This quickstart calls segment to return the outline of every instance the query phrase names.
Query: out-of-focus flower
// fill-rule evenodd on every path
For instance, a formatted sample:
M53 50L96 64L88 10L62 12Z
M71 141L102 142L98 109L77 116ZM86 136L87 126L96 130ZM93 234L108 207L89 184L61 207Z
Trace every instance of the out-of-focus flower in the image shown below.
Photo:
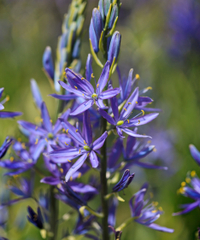
M190 144L189 146L190 150L190 152L193 158L199 166L200 164L200 153L194 145Z
M144 197L147 191L148 185L149 184L144 184L141 189L140 191L139 191L135 194L133 196L130 200L129 203L131 210L131 215L134 219L134 221L155 230L172 233L175 230L164 227L158 225L154 223L160 216L162 213L163 215L163 210L160 208L157 209L156 207L157 203L146 204L148 203L148 200L144 200Z
M6 137L6 139L5 139L3 144L2 145L1 147L0 145L0 159L2 159L6 153L13 140L12 138Z

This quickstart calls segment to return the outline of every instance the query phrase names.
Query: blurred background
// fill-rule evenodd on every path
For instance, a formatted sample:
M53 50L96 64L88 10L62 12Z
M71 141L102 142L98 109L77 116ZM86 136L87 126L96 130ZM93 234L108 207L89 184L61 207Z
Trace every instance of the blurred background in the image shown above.
M170 0L166 1L154 0L123 0L118 23L117 29L122 35L122 40L119 64L123 75L127 76L129 69L134 67L134 73L140 74L139 86L143 88L151 86L152 90L147 93L154 100L153 107L162 109L158 118L141 131L153 136L152 143L156 145L157 152L151 154L145 159L168 167L168 171L158 170L142 170L138 168L132 169L136 174L135 179L123 197L128 201L133 193L137 191L146 180L150 183L150 189L154 195L153 200L158 201L165 213L156 223L176 230L173 234L161 233L136 224L131 225L123 232L122 239L171 240L182 240L195 239L195 234L200 224L200 210L196 209L189 213L184 215L173 217L171 213L179 211L179 204L191 202L191 200L177 194L177 190L184 179L188 171L195 170L200 177L200 169L191 157L188 146L192 143L200 150L200 96L199 92L200 88L200 2L196 0ZM56 108L56 100L46 95L53 93L42 69L42 56L46 46L51 46L54 59L58 37L61 33L61 27L63 16L67 11L70 0L65 0L0 0L0 86L5 88L5 96L10 95L10 101L5 104L5 110L23 112L23 116L16 118L33 122L39 114L33 103L30 87L30 79L34 78L38 83L51 115L55 114ZM8 214L8 225L7 230L9 239L41 239L37 229L26 220L26 211L27 201L10 207ZM89 51L88 34L88 28L91 16L92 8L97 6L98 0L88 0L85 25L82 38L83 42L81 52L82 64L83 68ZM7 136L21 137L16 121L11 119L0 119L0 146ZM121 203L117 213L117 226L130 215L130 211L127 204ZM71 228L70 223L66 222L66 230ZM1 172L2 185L4 183L3 170Z

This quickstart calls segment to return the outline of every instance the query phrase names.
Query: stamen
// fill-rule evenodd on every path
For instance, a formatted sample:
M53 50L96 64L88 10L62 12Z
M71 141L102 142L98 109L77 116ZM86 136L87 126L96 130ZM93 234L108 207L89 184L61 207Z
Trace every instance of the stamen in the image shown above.
M143 116L145 114L144 110L141 110Z
M78 132L78 129L76 129L76 132Z
M138 101L137 101L134 103L138 104Z
M50 120L51 124L53 122L51 118Z
M13 155L11 158L10 156L10 160L12 163L14 159Z
M190 181L192 180L188 177L184 180L188 183L192 182Z
M153 152L156 152L158 150L155 148L154 147Z
M68 147L68 145L65 141L65 145L67 145Z
M38 128L38 126L36 126L35 129L36 131Z
M63 169L61 168L60 167L60 172L63 173Z
M140 79L140 75L138 74L136 74L135 77L136 79Z
M128 124L130 121L128 118L127 120Z
M81 149L79 149L79 155L81 153Z
M157 210L153 210L150 212L155 213L157 212Z
M94 74L92 72L91 77L94 78Z
M67 159L68 162L71 162L71 160Z
M128 110L126 108L122 108L126 111Z
M22 143L21 145L23 149L26 149L25 143Z
M70 178L70 181L74 180L73 179L72 175Z
M48 142L48 140L49 139L45 138L45 141Z
M140 124L140 120L138 120L138 124Z
M66 132L68 134L69 129L67 129Z
M81 171L78 175L78 179L79 178L82 176Z
M84 141L85 146L87 144L85 140Z
M77 88L77 86L73 86L75 87L76 90Z
M84 77L82 77L81 80L84 80Z
M6 96L6 101L9 101L10 99L9 95Z
M41 117L40 122L43 122L43 119Z
M191 172L191 177L194 177L196 174L196 172L194 171Z
M18 138L17 141L20 142L21 142L21 138Z
M181 188L182 187L186 186L186 182L182 182L181 184Z
M133 103L129 102L127 103L130 105Z
M37 144L38 143L38 139L36 139L35 144Z
M95 86L98 88L99 87L99 83Z

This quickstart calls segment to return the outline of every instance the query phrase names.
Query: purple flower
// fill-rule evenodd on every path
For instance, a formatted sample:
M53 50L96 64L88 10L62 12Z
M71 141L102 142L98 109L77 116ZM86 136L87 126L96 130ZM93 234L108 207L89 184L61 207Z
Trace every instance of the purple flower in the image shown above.
M117 95L120 92L119 88L111 89L104 91L103 90L105 87L109 78L109 75L110 65L107 61L103 69L100 77L96 86L96 92L95 92L93 87L89 81L88 80L81 77L71 70L67 68L66 71L67 78L69 85L61 81L59 81L60 85L68 91L73 93L77 96L78 96L84 99L85 101L81 104L74 110L71 113L72 116L77 115L87 110L88 109L95 103L100 109L103 108L105 109L107 107L103 104L103 100L112 98L112 97Z
M187 213L193 210L194 208L199 207L200 207L200 180L196 175L195 171L190 172L192 173L188 173L186 178L184 182L181 183L181 186L177 193L179 193L194 200L194 202L186 204L182 204L181 207L183 210L179 212L173 214L174 216Z
M3 104L9 100L9 99L8 95L4 100L0 102L0 112L0 118L11 118L22 115L22 114L21 112L17 112L1 111L1 110L5 108L4 107ZM5 88L0 88L0 99L1 99L4 89Z
M194 145L190 144L189 146L190 150L190 152L193 158L199 166L200 164L200 153Z
M149 137L149 136L137 134L137 133L129 129L129 128L136 127L143 125L151 121L157 117L159 113L153 113L141 116L138 117L138 115L130 119L128 119L132 112L138 100L139 93L139 89L137 88L136 88L124 105L123 109L121 111L119 115L117 98L115 97L114 96L111 100L110 98L112 111L113 112L114 118L111 117L108 113L101 109L99 109L100 114L112 125L114 125L117 131L118 135L122 138L123 138L122 131L133 137Z
M134 177L135 173L131 174L130 175L130 170L128 169L127 168L124 172L122 177L120 181L112 188L113 192L117 192L121 191L126 188L128 187L128 186L132 181Z
M95 152L102 147L107 137L107 132L104 132L101 137L100 137L93 142L92 141L92 130L90 121L90 117L88 111L86 111L83 115L83 132L84 138L81 134L76 128L69 123L67 122L62 122L62 124L64 128L77 145L79 147L73 147L62 149L60 149L50 152L49 156L50 156L53 162L58 163L62 163L69 162L73 159L79 157L79 158L72 166L67 173L65 177L65 179L66 183L70 178L83 164L87 158L89 156L91 164L93 168L97 168L99 163L98 158Z
M43 102L42 101L41 108L41 122L42 122L41 126L35 125L35 124L24 121L18 121L22 128L26 129L29 133L30 134L35 136L35 145L37 146L35 150L39 155L44 149L46 147L48 153L52 150L51 145L55 145L57 141L62 146L63 146L70 143L70 139L65 135L67 134L59 133L59 132L62 128L59 118L56 122L54 126L52 126L52 122L49 116L49 114L45 103ZM62 116L62 118L67 119L70 112L70 110L67 110Z
M160 216L163 212L161 208L156 208L157 203L146 204L148 203L148 200L144 200L144 197L146 193L148 186L147 184L144 184L141 189L140 191L139 191L135 194L133 196L130 200L129 203L131 210L131 215L134 219L135 222L139 223L155 230L172 233L175 230L164 227L158 225L154 223Z

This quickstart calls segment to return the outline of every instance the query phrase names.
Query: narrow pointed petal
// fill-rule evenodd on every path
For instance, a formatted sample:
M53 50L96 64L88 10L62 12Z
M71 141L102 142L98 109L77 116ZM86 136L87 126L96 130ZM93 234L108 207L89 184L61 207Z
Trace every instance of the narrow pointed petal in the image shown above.
M190 150L190 152L192 156L197 163L198 164L200 165L200 153L194 145L190 144L189 146Z
M62 117L58 118L55 124L53 129L53 133L55 134L62 129L61 120L59 119L61 119L65 122L66 122L68 118L71 111L71 109L67 109L61 116Z
M62 157L66 158L66 163L68 159L68 158L72 157L75 158L73 157L78 156L82 153L79 153L79 150L75 148L68 148L66 149L61 149L50 152L49 155L51 157L62 158ZM58 161L59 163L59 158Z
M87 157L87 153L86 153L82 155L72 166L67 173L65 177L65 181L68 182L68 181L73 174L74 173L82 166L85 161Z
M126 128L122 128L121 130L131 136L136 137L147 138L151 138L151 137L146 135L142 135L138 134L131 130Z
M0 145L0 159L3 158L3 157L6 153L13 140L12 138L5 137L7 138L5 139L3 144L2 145L1 147Z
M141 162L137 161L134 161L133 164L136 165L137 165L144 168L149 169L155 169L164 170L168 170L168 167L163 166L159 166L148 163ZM130 165L128 166L132 165L130 161Z
M34 124L21 120L17 122L24 128L29 131L29 132L39 136L43 136L48 133L42 128Z
M92 129L91 124L89 111L85 111L83 114L83 119L84 133L85 139L87 144L90 145L92 142Z
M97 94L101 93L106 85L109 77L110 64L108 60L106 63L107 64L105 64L100 77L97 84L98 85L97 90L96 89Z
M67 122L63 122L61 123L64 128L69 134L73 140L77 143L82 146L84 146L84 140L82 136L77 130L76 128L69 123Z
M90 83L91 80L91 76L93 72L92 65L92 58L91 54L88 54L86 65L86 73L85 71L86 78Z
M138 152L136 152L132 155L130 156L132 157L128 157L129 155L128 153L127 156L127 160L131 160L144 158L146 156L150 153L152 152L155 147L154 145L149 145L151 146L148 146L142 149Z
M41 153L42 153L44 149L47 144L45 139L40 139L37 144L35 148L34 149L32 156L32 158L35 162L39 157Z
M36 81L33 79L31 79L31 90L34 101L36 105L40 110L41 106L41 105L43 101L39 88Z
M43 55L43 65L44 69L48 75L53 81L54 77L54 68L52 56L51 49L48 45L48 48L47 46Z
M100 109L106 109L109 108L105 106L103 102L103 100L99 99L97 99L96 104Z
M49 176L50 177L45 177L39 181L42 183L45 183L51 185L56 185L60 183L60 179L55 177Z
M152 224L146 225L146 226L155 230L156 230L164 232L173 233L174 231L174 229L172 229L160 226L154 223L150 223Z
M113 112L115 121L117 122L119 117L118 104L117 98L114 96L114 97L110 99L110 100L112 111Z
M41 109L41 116L43 121L42 123L44 127L48 132L52 132L52 123L51 123L49 115L45 102L42 102Z
M107 131L105 131L102 135L102 136L98 138L98 139L93 142L93 150L95 150L100 149L103 145L108 135Z
M155 119L159 114L160 113L149 113L151 114L147 114L143 116L131 119L130 119L129 123L124 124L123 127L135 127L146 124Z
M51 96L57 99L63 100L66 101L77 98L77 95L70 94L66 95L53 94L49 94L49 96Z
M139 94L139 90L137 87L126 102L120 114L120 120L127 119L128 117L131 113L131 112L134 108L138 99Z
M91 164L93 168L97 168L99 164L98 158L95 152L93 151L91 151L89 156Z
M115 125L116 124L114 120L108 113L101 109L99 109L99 112L103 118L105 118L111 125Z
M120 89L118 88L114 88L116 89L109 89L99 94L101 95L97 96L101 99L108 99L112 98L118 94L120 93Z
M4 88L0 88L0 99L2 97L4 90Z
M108 168L112 169L113 168L116 166L117 161L118 161L123 149L123 143L120 138L118 138L113 147L109 156L108 161Z
M3 110L4 108L4 107L0 102L0 110Z
M90 23L89 30L89 39L91 40L92 46L94 50L94 51L96 54L99 50L98 41L95 30L94 29L93 21L92 18Z
M198 201L195 202L190 204L188 204L188 205L185 209L179 212L175 213L173 213L173 216L175 216L187 213L191 211L200 205L200 202Z
M125 156L127 159L130 155L136 143L136 138L131 136L128 136L127 139L126 148L125 152Z
M82 113L87 110L93 105L94 101L95 100L88 100L84 102L78 106L75 110L70 113L71 116L75 116L81 113Z
M77 96L84 97L83 94L83 92L79 90L77 90L74 88L73 88L69 85L61 81L58 81L61 86L66 90L69 92L73 93Z
M96 194L98 193L96 189L97 188L91 187L93 186L82 184L84 183L74 182L75 181L71 182L68 183L70 187L71 187L74 192L81 193L87 193L85 194L92 193L96 193Z
M4 111L0 111L0 118L11 118L22 115L22 113L20 112L14 112Z
M125 138L122 133L122 129L118 127L116 127L117 133L118 134L120 138Z

